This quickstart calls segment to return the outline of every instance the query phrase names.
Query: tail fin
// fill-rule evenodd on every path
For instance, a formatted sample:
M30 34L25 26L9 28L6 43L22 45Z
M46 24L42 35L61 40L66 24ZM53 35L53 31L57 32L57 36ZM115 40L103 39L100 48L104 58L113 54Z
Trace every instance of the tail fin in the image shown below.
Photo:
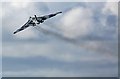
M34 15L36 20L37 20L37 16L35 15Z

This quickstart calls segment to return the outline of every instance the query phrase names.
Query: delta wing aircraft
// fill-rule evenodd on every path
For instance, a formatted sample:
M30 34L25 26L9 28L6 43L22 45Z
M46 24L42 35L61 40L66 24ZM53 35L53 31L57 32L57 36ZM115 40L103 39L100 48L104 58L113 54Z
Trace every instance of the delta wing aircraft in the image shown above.
M44 15L46 16L37 17L35 14L34 17L29 17L29 20L20 28L16 30L13 34L15 34L27 28L28 27L33 26L34 27L39 24L44 22L46 20L57 15L58 14L62 13L63 12L58 12L54 14Z

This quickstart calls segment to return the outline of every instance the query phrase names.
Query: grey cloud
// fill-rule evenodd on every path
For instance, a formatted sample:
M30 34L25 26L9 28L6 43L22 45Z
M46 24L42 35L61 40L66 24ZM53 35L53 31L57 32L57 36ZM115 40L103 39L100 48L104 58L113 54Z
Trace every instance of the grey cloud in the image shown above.
M29 9L20 9L18 10L11 7L7 4L5 5L4 5L6 13L3 19L3 58L5 62L4 63L5 66L7 65L7 61L9 61L14 64L17 64L17 62L21 62L21 65L17 66L15 69L19 68L20 66L21 70L22 71L14 71L13 66L11 67L4 67L4 76L9 76L7 75L15 76L19 75L20 76L25 76L29 74L33 74L32 76L71 76L69 75L76 76L116 76L117 74L117 53L118 55L117 46L117 38L115 35L117 34L115 28L116 30L116 26L114 26L116 23L116 15L112 15L108 16L102 14L102 8L104 8L104 4L103 2L101 6L98 2L95 6L91 6L95 4L95 3L91 4L89 8L89 4L81 3L80 4L74 3L75 4L69 3L64 3L63 5L58 3L44 3L41 5L37 3L30 4L27 8L29 7ZM60 20L63 16L65 13L71 10L71 8L78 7L78 6L90 9L94 15L91 19L93 19L94 25L91 27L94 27L94 30L87 35L86 35L81 38L81 36L76 38L71 39L71 38L64 36L64 33L57 27L61 27ZM56 12L57 10L61 10L66 12L57 17L56 18L46 22L47 26L45 26L41 24L39 29L39 27L36 28L41 31L37 33L34 28L29 29L25 30L30 32L31 29L35 34L32 36L37 35L38 38L34 37L31 37L27 39L17 38L16 37L12 35L12 33L15 29L26 21L28 17L35 14L40 15L46 14L50 12ZM49 69L47 70L38 71L40 70L38 66L42 67L40 69L41 70L45 64L46 65L45 67ZM56 70L51 73L49 72L52 70L47 67L55 67ZM43 63L42 60L45 60L44 64L40 65L37 60L41 60L39 61ZM57 66L62 64L64 66L60 66L64 69L63 70L59 70L59 66ZM24 70L22 69L27 68L28 70L25 74L23 74ZM87 70L84 69L84 65L86 65ZM53 63L54 66L50 65L50 62ZM33 70L29 71L29 68L33 68ZM83 67L83 71L82 72L80 67ZM22 33L25 37L25 31ZM98 7L94 8L98 3ZM67 6L66 5L66 4L72 4ZM65 72L64 68L67 68ZM32 72L36 72L34 75ZM13 15L13 12L10 11L15 11ZM79 70L81 71L77 71L76 68ZM20 13L22 15L17 15ZM114 20L109 20L112 18ZM93 72L93 69L97 69L95 70ZM51 75L45 75L47 74L45 73L49 74ZM31 65L31 66L28 67L28 65ZM6 7L6 5L10 8ZM99 10L98 8L100 8L100 12ZM106 25L110 25L110 27L108 26ZM34 62L32 66L31 64ZM73 68L73 70L71 69L69 68ZM41 73L41 75L38 74ZM37 72L36 71L38 68Z
M69 76L70 72L71 72L71 76L78 76L80 77L87 76L85 77L90 76L117 76L117 63L115 62L111 62L112 58L111 60L102 60L90 61L88 58L88 61L83 61L69 62L61 61L50 59L46 57L39 56L31 57L22 58L16 57L5 57L4 55L3 60L3 76L28 76L31 74L31 76L48 76L47 74L42 75L44 71L45 72L48 72L50 75L49 76ZM63 72L67 72L67 73L63 75L64 74L58 74L56 70L56 74L52 75L52 73L53 72L49 72L49 69L52 70L56 69L58 70L62 70ZM42 71L42 72L36 75L33 75L32 72L35 73L34 71L38 71L36 70L41 71ZM27 70L30 74L26 74L28 73L26 72ZM19 71L19 74L14 74L16 73L14 72L18 73ZM22 73L24 70L24 75ZM12 72L10 73L8 75L8 72ZM9 63L9 67L8 65ZM15 64L15 68L14 66ZM89 64L89 68L88 66ZM13 71L14 73L12 73ZM45 70L46 69L48 70ZM85 74L82 74L83 73Z

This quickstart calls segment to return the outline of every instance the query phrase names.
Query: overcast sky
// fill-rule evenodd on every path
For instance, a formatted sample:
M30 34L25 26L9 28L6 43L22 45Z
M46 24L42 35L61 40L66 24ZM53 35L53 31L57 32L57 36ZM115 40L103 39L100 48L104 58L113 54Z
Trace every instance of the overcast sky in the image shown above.
M5 2L3 3L2 4L2 18L2 33L3 63L3 76L18 76L16 77L23 76L27 77L34 76L41 77L52 76L58 77L61 76L67 76L88 77L92 76L99 77L104 77L111 76L113 77L118 76L118 64L117 57L118 53L117 48L117 16L118 18L117 9L117 3L110 2L104 3L106 2L98 2L100 3L94 2L58 2L22 2ZM30 16L34 16L36 14L37 16L41 16L49 14L59 12L57 11L62 11L63 13L56 16L47 20L42 24L41 24L35 28L34 27L30 27L22 31L15 35L13 35L13 32L17 29L21 27L27 21Z

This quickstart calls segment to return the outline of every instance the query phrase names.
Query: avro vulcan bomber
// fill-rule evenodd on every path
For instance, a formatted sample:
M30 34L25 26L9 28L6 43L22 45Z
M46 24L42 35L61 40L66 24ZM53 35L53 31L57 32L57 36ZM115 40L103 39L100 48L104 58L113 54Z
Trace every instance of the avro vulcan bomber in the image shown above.
M30 26L33 26L34 27L39 24L44 22L46 20L57 15L58 14L62 13L63 12L58 12L54 14L44 15L46 16L37 17L35 14L34 17L29 17L29 20L20 28L16 30L13 34L15 34L25 29Z

